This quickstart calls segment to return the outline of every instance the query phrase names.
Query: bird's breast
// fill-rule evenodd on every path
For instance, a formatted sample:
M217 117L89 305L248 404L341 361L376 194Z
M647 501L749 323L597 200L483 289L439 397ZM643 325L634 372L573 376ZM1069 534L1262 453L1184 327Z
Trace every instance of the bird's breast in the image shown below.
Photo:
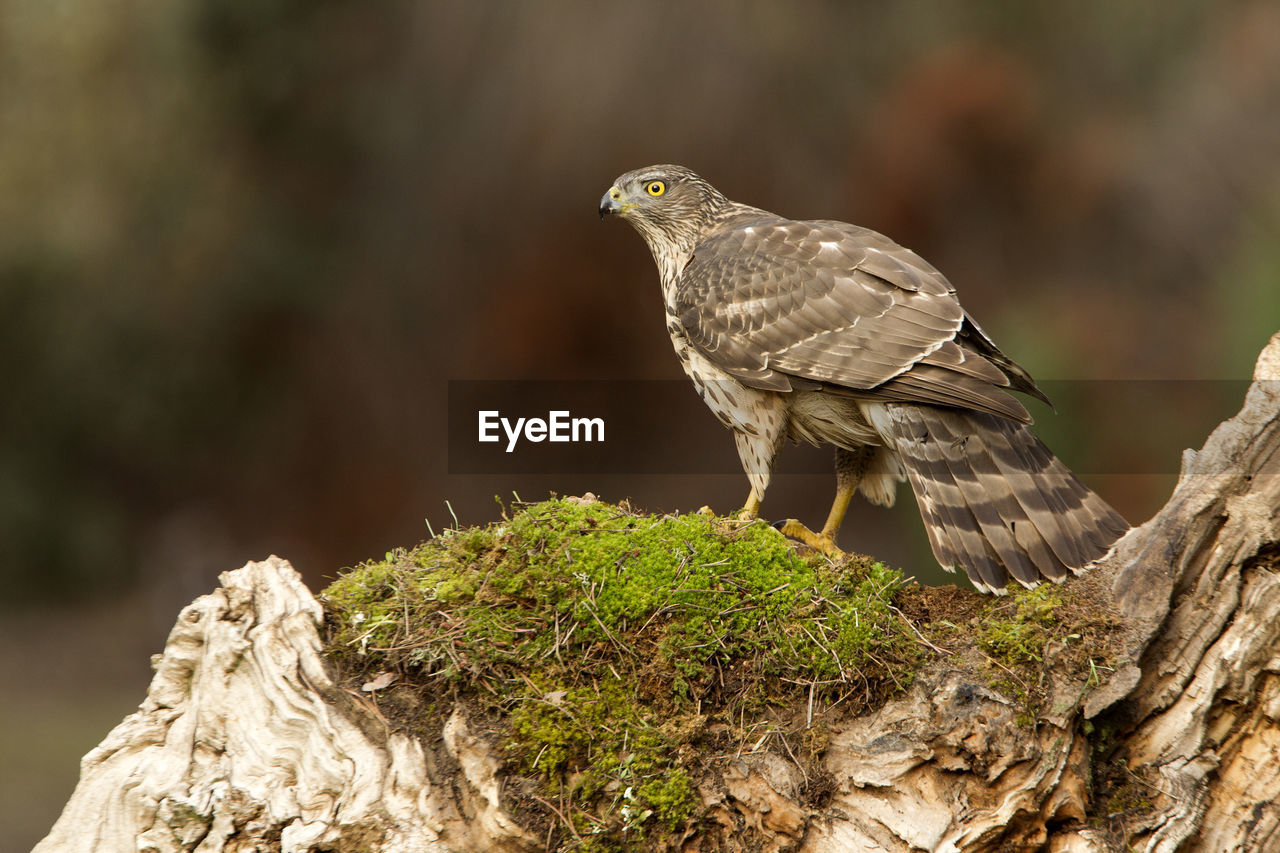
M761 430L760 412L766 409L772 411L778 408L776 397L785 396L774 392L750 388L712 363L689 343L678 323L668 323L673 347L684 371L692 381L699 396L720 422L734 431L754 435Z

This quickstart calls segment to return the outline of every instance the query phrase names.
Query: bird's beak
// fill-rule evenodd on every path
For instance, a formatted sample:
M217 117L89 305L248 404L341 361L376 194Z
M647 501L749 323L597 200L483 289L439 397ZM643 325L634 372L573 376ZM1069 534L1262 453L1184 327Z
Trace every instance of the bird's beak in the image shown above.
M619 214L632 205L626 205L622 203L623 194L620 188L615 185L610 188L601 198L599 206L599 213L602 220L608 214Z

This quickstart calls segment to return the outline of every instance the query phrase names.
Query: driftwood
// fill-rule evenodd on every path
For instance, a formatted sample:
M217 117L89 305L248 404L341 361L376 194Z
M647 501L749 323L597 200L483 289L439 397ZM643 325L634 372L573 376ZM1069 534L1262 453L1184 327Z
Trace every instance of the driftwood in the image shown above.
M833 731L823 759L833 790L821 807L802 805L803 770L783 753L746 754L698 786L711 820L681 843L684 850L908 851L929 850L1169 851L1280 850L1280 350L1279 334L1262 353L1242 412L1216 429L1199 452L1186 451L1177 488L1163 511L1128 535L1101 566L1073 583L1098 584L1124 616L1122 664L1100 687L1065 678L1050 684L1050 700L1034 726L1019 724L1014 702L944 657L929 666L905 694ZM341 689L322 660L321 608L286 561L273 558L221 575L222 587L183 609L161 655L146 701L83 760L80 784L39 851L410 851L537 850L543 844L502 810L501 762L457 711L429 743L392 728L359 692ZM1105 772L1136 807L1097 803L1097 775Z

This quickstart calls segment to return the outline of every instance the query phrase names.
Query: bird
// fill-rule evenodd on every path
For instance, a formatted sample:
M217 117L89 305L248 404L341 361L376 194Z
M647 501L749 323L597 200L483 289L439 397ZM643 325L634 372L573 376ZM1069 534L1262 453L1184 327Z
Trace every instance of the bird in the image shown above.
M824 526L816 532L792 517L773 525L785 535L828 555L842 553L835 540L856 491L874 504L892 506L899 482L910 482L935 559L947 571L962 569L978 591L1002 594L1012 579L1028 587L1080 573L1105 557L1130 526L1106 501L1079 481L1029 429L1033 419L1013 391L1050 403L1029 373L1006 355L960 304L954 286L923 258L876 231L835 220L792 220L728 198L697 173L678 165L654 165L621 174L599 200L599 217L617 216L641 235L658 267L666 324L676 355L704 403L731 432L751 491L738 517L756 520L781 447L787 440L835 447L836 494Z

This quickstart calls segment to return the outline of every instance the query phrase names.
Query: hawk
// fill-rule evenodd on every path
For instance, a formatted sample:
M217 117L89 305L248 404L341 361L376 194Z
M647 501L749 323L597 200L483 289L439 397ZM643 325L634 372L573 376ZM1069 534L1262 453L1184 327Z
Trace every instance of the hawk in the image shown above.
M704 402L731 432L751 487L742 517L756 518L784 439L834 445L837 490L828 518L817 534L793 518L777 525L782 532L828 554L839 552L834 540L856 490L877 505L892 506L898 481L910 481L936 560L950 572L961 566L978 590L1000 592L1012 578L1028 586L1084 570L1105 555L1129 526L1104 500L1086 487L1030 432L1031 416L1012 390L1049 402L1028 373L1004 354L961 306L949 280L919 256L873 230L831 220L795 221L728 199L700 176L681 166L657 165L622 174L600 200L599 214L620 216L643 236L659 268L667 326L676 354Z

